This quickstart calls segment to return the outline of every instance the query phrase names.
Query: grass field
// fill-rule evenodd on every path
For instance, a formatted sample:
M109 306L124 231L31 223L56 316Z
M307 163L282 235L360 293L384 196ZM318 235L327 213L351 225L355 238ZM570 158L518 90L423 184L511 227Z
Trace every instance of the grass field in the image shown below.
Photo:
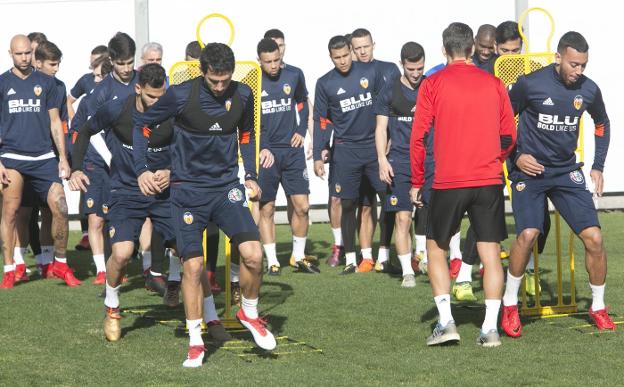
M35 280L0 293L0 386L31 385L281 385L580 385L621 385L621 350L624 346L624 325L615 332L600 333L588 324L588 315L545 319L524 319L523 337L516 339L504 337L502 346L490 349L481 348L474 344L484 313L478 274L474 276L480 302L453 305L453 311L462 340L459 346L427 348L425 343L437 316L426 276L418 275L416 289L400 289L400 278L376 273L358 273L345 277L338 276L339 269L321 265L321 275L298 274L286 267L290 251L290 232L281 225L278 229L278 254L284 269L281 277L266 277L260 300L260 311L267 314L273 332L289 338L280 339L276 355L266 355L252 348L250 334L234 333L240 341L218 348L210 347L203 368L190 370L181 367L189 340L179 328L184 316L182 307L172 310L163 306L160 298L144 290L138 261L132 263L130 281L122 289L122 308L127 308L122 321L123 339L116 343L107 343L102 334L103 302L98 296L102 289L93 285L93 266L89 254L70 251L69 257L84 285L72 290L56 280ZM624 249L624 213L600 213L610 258L606 300L615 322L623 322L624 266L619 253ZM324 257L330 247L331 235L328 225L314 225L310 233L309 253ZM577 258L577 299L580 309L586 311L592 301L583 262ZM554 290L553 252L555 244L551 238L544 259L544 293ZM224 307L222 294L217 297L217 308ZM72 233L70 246L75 244L79 234ZM27 262L34 271L34 260L30 256ZM575 250L580 254L580 245L577 241ZM220 266L220 283L224 275Z

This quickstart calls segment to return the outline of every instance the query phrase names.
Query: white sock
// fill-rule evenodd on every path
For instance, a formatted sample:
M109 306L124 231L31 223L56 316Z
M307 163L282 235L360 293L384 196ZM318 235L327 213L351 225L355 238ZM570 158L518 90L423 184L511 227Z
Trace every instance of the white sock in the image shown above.
M207 323L211 321L219 320L216 310L213 296L211 294L209 297L205 297L204 300L204 321Z
M362 249L361 250L362 258L372 260L372 248L364 248Z
M451 259L456 259L454 258L462 259L462 255L460 247L460 244L461 236L459 232L455 234L451 237L449 248L450 246L450 255Z
M111 287L107 281L105 287L106 291L106 295L105 300L104 302L105 306L112 308L118 308L119 306L119 296L120 284L116 287Z
M96 272L98 273L102 272L106 272L105 258L104 254L96 254L98 255L93 255L93 260L96 266Z
M292 240L293 238L293 246L292 250L293 254L294 257L297 262L305 258L305 249L307 238L308 237L298 237L293 235Z
M415 236L416 242L416 246L415 251L417 254L421 252L426 252L426 236L424 235L417 235Z
M342 237L341 228L332 228L332 232L334 239L334 245L338 246L342 246L343 244Z
M276 256L276 246L275 242L270 244L264 244L263 246L267 260L267 266L269 267L275 265L280 266Z
M513 306L517 305L518 301L518 292L524 275L517 277L513 276L508 270L507 277L504 295L503 298L503 306Z
M527 272L529 270L534 271L534 256L532 252L531 252L529 261L526 267Z
M398 258L400 262L402 268L403 276L410 274L414 275L415 274L412 267L411 262L412 257L410 253L409 253L402 255L398 255Z
M254 319L258 318L258 310L257 312L258 299L247 299L243 296L242 297L241 304L245 315L250 319Z
M65 258L54 257L54 260L57 262L67 264L67 259Z
M188 320L187 318L186 322L189 333L190 342L189 343L190 346L203 346L204 344L203 340L201 336L201 319L193 320Z
M346 263L347 266L351 264L355 265L357 264L355 251L350 253L346 253L345 255Z
M180 282L181 280L181 262L179 258L172 253L169 256L169 270L168 281L175 281Z
M24 264L24 255L26 250L27 249L16 246L14 249L14 257L13 257L15 265Z
M485 318L481 330L482 333L486 333L492 330L497 330L498 313L499 313L501 302L501 300L497 299L486 299L485 302L486 309Z
M389 258L389 249L385 247L380 247L378 251L378 255L377 262L382 263L387 262Z
M9 264L11 265L4 265L4 273L9 273L7 272L15 271L15 265L13 264Z
M141 252L142 256L142 264L143 270L144 272L151 268L152 260L152 256L151 251L143 251Z
M472 282L472 265L467 264L462 261L461 265L456 281L456 283L467 282Z
M240 269L239 265L235 264L236 263L231 263L230 277L230 281L233 282L239 282L239 277Z
M591 310L595 312L596 311L601 310L606 308L604 301L604 294L606 283L602 285L593 285L590 283L589 285L591 289L592 295L592 303Z
M435 296L434 299L439 315L439 322L442 327L446 326L449 322L453 321L453 317L451 312L450 299L450 294L442 294L444 295Z
M41 246L42 256L44 260L43 264L49 264L53 262L54 254L54 246L50 245L44 245L46 246Z

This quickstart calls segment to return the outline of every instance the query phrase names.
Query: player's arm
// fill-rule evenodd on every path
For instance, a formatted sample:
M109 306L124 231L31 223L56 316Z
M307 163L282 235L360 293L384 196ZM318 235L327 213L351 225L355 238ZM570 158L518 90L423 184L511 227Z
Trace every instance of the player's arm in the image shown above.
M514 114L508 94L502 81L499 80L498 93L501 101L500 106L501 107L500 114L500 133L499 133L501 148L501 163L508 158L515 146L517 137L516 132L516 126L514 116Z
M325 174L325 170L324 165L325 161L322 156L323 150L327 149L331 133L328 129L328 124L329 122L327 118L329 115L328 98L323 86L320 82L317 82L317 86L315 92L315 97L313 119L313 150L314 170L316 175L322 178Z
M387 83L387 85L376 98L374 102L374 111L376 115L375 144L378 158L379 168L379 175L381 180L388 184L392 184L392 179L394 175L392 167L387 159L388 139L388 127L390 111L390 107L389 100L392 94L391 90L392 90L393 83Z
M521 75L508 93L514 116L515 115L519 115L528 107L528 87L526 78ZM540 174L544 171L544 166L537 161L533 155L520 153L516 148L512 148L510 158L517 167L524 173L530 176L536 176Z
M62 121L61 121L58 108L54 108L47 111L49 112L51 135L58 152L59 160L59 177L64 179L69 177L70 173L70 169L67 158L67 154L65 148L65 136Z
M597 89L597 93L594 102L588 108L588 112L591 116L595 124L594 136L595 142L595 151L594 160L590 176L594 184L596 196L602 196L604 183L603 174L604 165L608 151L610 140L610 121L608 117L600 89Z
M294 97L296 104L299 117L299 122L295 130L295 133L291 140L291 147L303 147L306 134L308 127L308 123L309 109L307 101L308 92L305 83L305 79L301 71L295 90Z
M250 91L250 95L245 102L244 112L238 127L239 131L239 146L245 172L244 179L245 181L244 185L250 192L249 196L251 200L259 200L261 196L261 190L257 183L256 160L255 115L254 116L253 96ZM271 166L273 162L273 154L267 149L263 149L259 156L259 162L262 168L270 162Z
M433 101L430 89L429 82L426 78L420 86L415 110L411 135L410 140L410 152L411 180L412 188L410 191L410 195L412 202L419 206L423 206L420 196L420 189L424 183L424 162L426 155L426 151L424 141L424 137L428 132L433 123L434 118Z

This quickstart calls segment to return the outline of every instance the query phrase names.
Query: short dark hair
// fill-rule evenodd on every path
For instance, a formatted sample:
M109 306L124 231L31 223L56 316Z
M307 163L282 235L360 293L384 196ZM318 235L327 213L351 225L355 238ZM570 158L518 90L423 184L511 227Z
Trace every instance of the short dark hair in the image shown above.
M484 36L494 36L495 38L496 32L496 27L490 24L483 24L478 28L477 33L475 36L475 40L478 36L486 35Z
M404 63L407 61L412 62L417 62L424 58L425 56L424 48L419 44L415 42L411 41L404 44L401 50L401 62Z
M351 38L350 40L354 38L358 38L370 36L372 41L372 35L370 31L364 28L356 28L351 34Z
M502 44L507 42L511 40L516 40L520 38L519 29L518 23L514 21L506 21L499 24L496 28L496 33L495 38L497 44Z
M587 42L585 38L579 33L575 31L567 31L560 39L557 47L557 51L560 55L564 53L568 47L572 48L581 53L585 53L588 52L589 47Z
M345 36L341 35L338 35L333 37L329 40L328 47L329 52L331 53L331 50L342 49L340 48L346 47L351 50L351 46L350 42Z
M134 58L136 51L136 46L134 41L128 34L121 32L117 32L111 40L109 41L108 46L109 55L112 61L128 59L129 58Z
M56 44L46 40L38 44L38 45L35 51L35 56L36 60L40 60L43 61L47 60L52 61L60 61L62 57L62 53Z
M198 41L192 41L187 44L185 51L185 56L194 58L199 59L199 58L201 54L201 47Z
M285 39L284 33L280 30L278 29L270 29L265 32L263 37L265 38L276 39Z
M105 64L106 63L111 63L110 58L108 55L109 54L104 54L97 57L91 62L90 67L92 69L94 69L101 65Z
M234 54L231 48L225 44L221 43L208 43L201 52L200 59L201 70L205 75L209 70L216 73L233 73L235 66L235 59Z
M444 31L442 35L444 48L447 54L452 57L461 57L459 56L470 57L474 44L473 31L468 25L458 22L451 23Z
M111 61L110 61L108 56L102 56L101 58L106 59L100 64L102 65L101 70L101 75L103 79L105 77L113 71L113 66Z
M258 43L257 48L257 53L259 57L261 53L271 53L277 51L279 51L279 48L276 42L271 38L264 38Z
M28 39L32 42L37 42L35 43L40 44L43 42L48 40L45 34L41 32L32 32L27 35Z
M141 87L148 86L155 88L160 88L165 84L166 74L165 69L160 65L156 63L150 63L141 67L139 74L138 82Z
M101 55L105 54L108 55L108 47L104 45L99 45L92 49L91 54L92 55Z

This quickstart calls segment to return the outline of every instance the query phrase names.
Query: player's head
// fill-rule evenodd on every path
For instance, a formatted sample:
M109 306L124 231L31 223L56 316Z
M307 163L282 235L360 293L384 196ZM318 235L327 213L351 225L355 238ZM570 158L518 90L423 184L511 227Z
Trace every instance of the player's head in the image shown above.
M339 72L343 73L347 73L351 69L352 63L350 42L342 35L338 35L333 37L329 40L328 47L330 57L335 67Z
M97 83L101 82L112 70L113 66L107 54L106 55L102 55L98 57L93 61L91 65L92 71L94 78L94 82Z
M201 53L201 47L198 41L192 41L187 44L185 51L185 60L188 61L192 61L199 60Z
M138 77L138 81L135 85L135 91L137 98L137 102L139 102L144 112L150 107L157 102L160 97L165 93L165 85L166 73L164 69L160 64L154 63L148 63L141 68Z
M9 53L12 59L14 67L21 72L27 72L31 67L33 54L32 52L31 43L27 36L20 34L15 36L11 39Z
M370 62L374 59L373 54L375 44L373 41L371 33L366 29L362 28L358 28L352 32L350 41L352 49L358 61L366 63Z
M62 54L61 50L57 46L57 45L49 41L46 41L39 44L35 52L36 61L35 61L37 70L42 72L47 75L51 76L55 76L59 69L60 63L62 58Z
M467 59L471 57L474 51L474 41L472 29L466 24L458 22L453 22L443 32L443 48L449 62L453 60L463 59Z
M93 64L97 58L104 56L108 56L108 50L107 46L103 45L99 45L92 49L90 56L90 68L93 69Z
M47 37L44 33L40 32L32 32L27 35L29 40L30 40L31 47L33 54L31 58L31 62L33 66L36 66L35 59L36 61L35 55L36 49L38 45L45 41L47 41Z
M564 34L559 41L555 58L556 68L559 73L562 80L568 86L575 84L581 76L586 67L588 60L588 51L589 47L587 41L580 33L573 31L569 31Z
M348 33L344 35L345 39L351 44L352 33ZM351 51L351 55L352 61L358 61L358 59L354 51L352 49Z
M285 50L285 38L284 34L281 30L277 29L270 29L265 32L264 37L265 38L273 39L277 44L280 52L280 58L282 61L284 56Z
M141 60L143 65L150 63L162 64L163 50L162 45L156 42L148 42L143 46L142 51Z
M272 78L278 75L281 67L281 57L279 47L276 41L272 39L268 38L264 38L258 43L257 48L258 60L260 64L262 71Z
M496 27L489 24L485 24L480 26L474 39L475 47L475 51L478 57L481 62L485 62L491 59L495 51L495 45Z
M424 48L419 44L415 42L406 42L401 49L401 62L403 69L404 76L413 87L417 86L420 82L424 73L425 59L425 55Z
M216 96L222 96L230 84L235 67L235 59L234 54L231 48L225 44L221 43L210 43L203 48L200 57L200 67L206 83L210 91Z
M132 78L134 69L134 60L136 49L134 40L128 35L122 32L117 32L113 38L108 42L108 48L110 59L113 65L114 74L123 82L128 82Z
M522 40L519 31L518 23L511 21L505 21L497 26L496 31L496 53L499 55L520 54L522 49Z

